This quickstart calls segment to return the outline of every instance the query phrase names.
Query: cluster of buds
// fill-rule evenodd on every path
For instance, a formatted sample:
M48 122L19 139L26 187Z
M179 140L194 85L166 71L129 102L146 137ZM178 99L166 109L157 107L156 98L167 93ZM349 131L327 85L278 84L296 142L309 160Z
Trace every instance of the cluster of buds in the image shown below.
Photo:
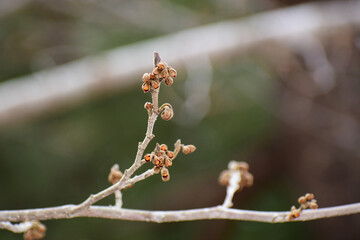
M34 222L31 227L31 228L26 231L23 236L25 240L35 240L44 238L46 233L46 229L45 225L44 225L39 222Z
M303 196L299 197L298 201L300 205L299 209L294 206L292 206L290 214L288 216L289 220L291 220L299 217L302 210L309 208L312 209L317 209L318 207L317 201L316 200L313 193L308 193Z
M172 166L173 162L180 150L181 148L184 154L188 154L194 152L197 148L193 145L182 145L179 139L175 144L174 147L175 145L174 151L170 151L165 143L160 145L157 143L155 148L153 152L149 153L144 156L144 160L147 162L151 162L154 166L154 170L156 174L157 173L161 172L161 176L163 181L168 181L170 180L170 176L168 168Z
M222 171L218 179L219 184L225 186L229 186L230 182L231 175L238 171L240 172L240 175L239 190L241 190L245 187L249 187L253 185L253 176L252 174L248 172L249 168L249 166L246 162L230 161L228 165L228 169L223 171Z
M174 80L173 80L177 75L177 73L175 69L171 67L165 62L158 62L156 66L151 73L144 73L144 74L142 78L143 82L142 86L142 90L146 93L150 91L150 88L154 90L159 88L161 82L164 81L167 86L169 86L173 84Z

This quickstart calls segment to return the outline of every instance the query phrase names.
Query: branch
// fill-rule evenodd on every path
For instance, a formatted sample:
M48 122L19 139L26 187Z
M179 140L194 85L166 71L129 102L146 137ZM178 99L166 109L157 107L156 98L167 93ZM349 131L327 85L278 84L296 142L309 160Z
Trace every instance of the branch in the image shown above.
M273 39L297 45L302 45L303 36L313 32L349 24L359 25L360 21L359 15L360 5L359 1L339 1L337 2L312 3L256 14L250 17L237 20L227 21L182 31L162 37L118 48L97 56L89 57L66 64L50 70L40 71L31 75L6 81L0 84L0 125L3 125L38 115L47 110L54 109L54 104L60 107L78 103L91 97L93 93L106 92L123 89L135 83L132 77L140 71L145 71L151 66L148 62L148 53L157 49L165 55L169 62L178 63L204 54L219 58L226 58L229 51L235 49L239 50L246 49L267 40ZM203 41L204 37L210 41Z
M68 219L78 217L92 217L112 219L138 221L164 223L162 222L173 222L188 221L210 219L222 219L276 223L295 221L307 221L324 218L328 218L347 215L356 214L360 213L360 203L351 204L326 208L322 208L315 210L304 210L299 217L293 220L289 220L288 216L290 211L275 212L257 211L232 209L221 206L188 210L168 211L154 211L138 210L101 206L91 206L75 216L67 214L77 206L73 205L66 205L57 207L49 208L22 210L0 211L0 221L4 221L19 222L29 220Z

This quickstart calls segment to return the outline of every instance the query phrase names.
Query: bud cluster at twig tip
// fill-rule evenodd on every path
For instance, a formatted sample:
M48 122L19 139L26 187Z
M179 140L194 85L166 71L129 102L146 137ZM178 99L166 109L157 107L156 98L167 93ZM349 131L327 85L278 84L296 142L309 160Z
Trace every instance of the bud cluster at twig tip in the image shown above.
M179 140L175 143L174 148L175 146L174 151L170 151L167 145L165 144L161 144L161 145L157 143L155 148L153 152L144 155L144 159L146 162L150 162L154 165L154 169L155 173L160 173L161 171L161 176L163 181L169 181L170 177L169 171L168 168L172 166L173 162L173 161L180 150L182 146L180 140ZM191 148L194 152L196 148L194 145L186 145L188 146L192 146Z
M249 187L253 185L253 175L247 171L250 169L248 163L244 162L234 161L230 161L228 165L228 169L222 171L218 179L219 184L224 186L228 186L230 183L230 179L231 175L238 171L240 172L240 175L239 190L241 190L245 187Z
M163 80L167 86L169 86L173 84L174 80L173 80L177 75L177 73L175 69L171 67L165 62L158 62L156 66L151 73L144 73L142 79L143 83L142 86L142 90L146 93L150 91L150 89L158 89L160 85L160 84Z
M294 206L292 206L290 214L288 215L288 219L291 220L292 220L299 217L302 210L309 208L312 209L317 209L318 207L317 201L315 198L314 194L310 193L308 193L303 196L301 196L297 199L300 205L299 209Z
M46 229L45 225L41 224L41 223L37 221L33 223L30 229L25 232L23 236L25 240L35 240L44 238L46 233Z

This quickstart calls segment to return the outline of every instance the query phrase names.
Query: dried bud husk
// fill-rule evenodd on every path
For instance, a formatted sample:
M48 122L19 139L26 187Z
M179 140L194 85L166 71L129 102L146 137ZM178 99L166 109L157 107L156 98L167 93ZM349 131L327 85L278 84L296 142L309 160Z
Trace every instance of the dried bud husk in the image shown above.
M108 180L111 184L115 184L116 183L122 178L123 174L118 168L118 165L114 165L111 169L111 170L108 176Z
M307 193L305 196L306 200L309 201L313 200L314 198L314 194L310 193Z
M168 149L167 145L166 144L162 144L161 143L160 148L162 151L167 151Z
M143 81L147 83L150 79L150 74L148 73L144 73L143 77L142 78Z
M172 166L172 161L169 157L165 157L165 167L169 167Z
M151 84L151 88L154 89L158 89L159 87L160 86L158 81L151 81L150 84Z
M184 145L186 146L182 146L182 150L184 154L189 154L195 151L196 149L197 148L193 145Z
M166 182L164 181L169 181L170 177L169 172L167 168L163 167L161 170L161 176L163 181Z
M150 162L152 160L153 156L153 154L147 154L144 156L144 160L147 162Z
M172 85L174 81L172 77L168 76L165 78L165 84L168 86Z
M154 166L154 169L153 167L155 174L158 174L160 172L161 168L159 167Z
M173 118L174 114L173 110L169 106L165 106L163 112L161 114L161 118L167 121Z
M177 76L177 72L174 68L170 67L168 67L168 71L170 76L173 78L175 78Z
M147 102L144 104L144 108L148 110L152 109L153 105L151 104L153 103Z
M144 82L142 85L142 90L145 92L143 93L147 93L150 89L149 83Z
M229 170L226 170L222 171L218 179L219 184L224 186L228 186L229 184L230 177L231 175Z
M31 228L25 232L23 237L24 237L25 240L35 240L44 238L46 233L46 229L45 225L44 225L39 222L35 222Z
M174 156L174 153L171 151L167 151L167 155L171 160Z

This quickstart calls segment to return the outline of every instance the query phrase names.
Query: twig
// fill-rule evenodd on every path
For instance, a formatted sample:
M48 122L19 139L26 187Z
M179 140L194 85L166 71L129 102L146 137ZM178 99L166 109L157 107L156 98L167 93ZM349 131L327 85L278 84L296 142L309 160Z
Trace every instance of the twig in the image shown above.
M122 203L123 205L122 199L122 195L121 190L116 190L115 193L115 207L122 208Z
M230 174L229 185L228 184L227 189L226 196L224 202L222 206L228 208L232 207L233 205L232 200L235 193L240 187L239 182L240 184L241 179L241 175L240 170L232 170Z
M28 221L17 224L12 224L11 222L5 221L7 222L0 222L0 229L6 229L15 233L20 233L24 232L28 230L33 226L33 222L30 222Z
M360 203L352 204L326 208L322 208L315 210L305 210L301 213L300 217L290 221L287 217L291 211L276 212L256 211L233 209L220 206L188 210L168 211L154 211L138 210L100 206L91 206L76 215L68 215L76 206L72 205L66 205L57 207L37 209L21 210L0 211L0 221L4 221L19 222L29 220L65 219L79 217L92 217L112 219L138 221L153 222L161 223L166 222L173 222L209 219L224 219L273 223L287 222L292 221L308 221L317 219L334 217L360 213Z

